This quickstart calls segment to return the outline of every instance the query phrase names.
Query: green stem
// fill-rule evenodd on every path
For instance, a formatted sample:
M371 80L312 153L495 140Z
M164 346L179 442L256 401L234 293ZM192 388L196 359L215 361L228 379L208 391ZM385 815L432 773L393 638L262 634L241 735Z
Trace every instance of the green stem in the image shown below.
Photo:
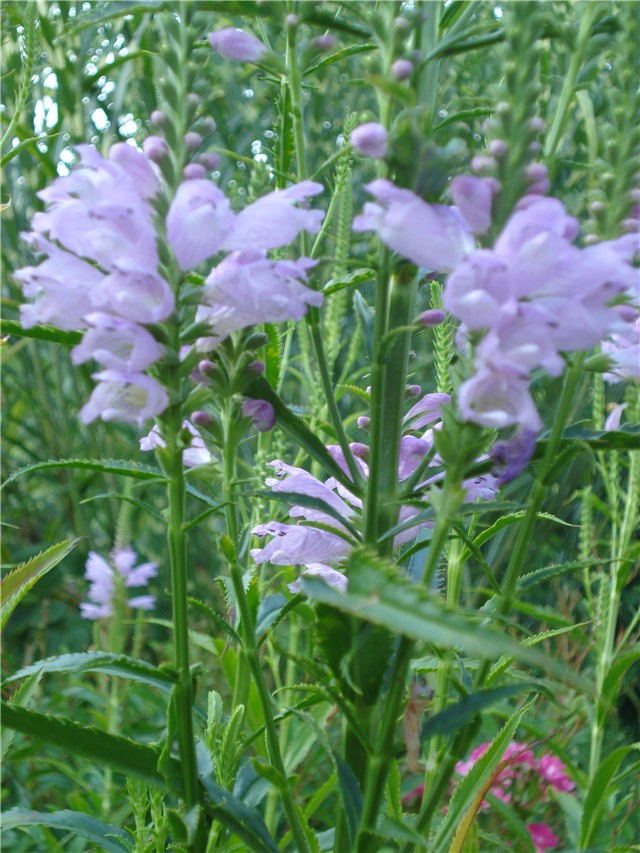
M435 49L438 43L439 29L441 10L441 0L433 0L423 5L423 18L420 33L419 48L423 57L428 57ZM434 58L425 62L419 77L417 89L418 103L425 105L428 109L431 119L435 113L440 65L440 60Z
M570 115L569 111L575 94L577 78L584 59L594 20L599 8L599 4L594 2L580 5L582 17L576 45L571 58L568 71L564 80L558 104L550 130L546 140L544 151L545 159L551 162L555 159L556 152L566 128Z
M187 603L187 565L186 538L184 529L185 509L185 486L182 453L178 438L182 427L182 413L177 405L168 420L167 448L169 460L167 473L169 479L168 486L169 522L167 534L170 558L175 651L175 665L178 675L178 680L174 688L173 697L183 778L185 806L189 811L199 800L197 767L192 712L194 698L189 656L189 637ZM178 385L180 374L176 371Z
M267 686L261 663L254 622L244 584L242 568L235 556L230 562L230 575L240 619L240 629L243 642L243 649L239 651L239 660L245 659L258 693L263 713L269 761L281 780L279 791L284 809L299 853L306 853L309 849L304 830L295 803L282 758L274 716L272 698ZM231 406L228 405L225 412L224 425L225 440L224 444L223 487L227 518L227 529L237 555L239 540L234 487L236 450L236 443L233 435Z

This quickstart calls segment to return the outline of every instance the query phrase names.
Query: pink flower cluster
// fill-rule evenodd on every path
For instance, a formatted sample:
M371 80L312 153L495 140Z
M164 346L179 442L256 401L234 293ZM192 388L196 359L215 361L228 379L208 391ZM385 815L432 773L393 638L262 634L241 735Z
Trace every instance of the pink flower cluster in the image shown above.
M144 372L165 354L149 326L170 318L177 303L172 287L158 272L159 264L154 199L162 190L156 168L142 152L127 144L116 144L107 161L89 145L77 146L80 162L69 175L61 177L39 194L48 206L46 211L34 215L31 232L23 236L33 249L48 256L39 266L27 267L14 273L26 296L36 300L20 308L24 327L46 322L65 330L87 330L82 341L71 353L76 365L94 358L104 369L93 375L99 383L79 415L86 424L98 417L138 423L160 414L169 404L169 395L161 383ZM288 244L304 229L317 234L325 213L304 207L308 199L322 191L322 185L309 181L266 195L236 215L223 192L209 180L198 178L181 183L166 215L166 236L183 273L223 251L232 252L208 277L195 319L211 324L212 335L197 342L198 349L207 351L232 332L257 323L269 323L302 318L309 305L320 306L322 295L305 287L303 281L314 263L305 257L295 261L270 261L265 252Z
M527 797L527 789L533 785L536 798L545 800L550 789L562 792L572 792L576 783L567 775L565 764L552 753L546 753L536 759L533 752L527 745L513 741L506 749L501 762L503 766L493 781L490 792L501 801L530 811L531 803L523 802L523 797ZM542 853L546 850L555 848L561 842L546 823L529 823L527 826L535 846L536 853ZM456 772L462 776L467 776L475 764L486 752L492 744L485 743L472 750L469 760L456 763ZM486 800L482 804L482 810L490 809L490 804Z
M463 418L489 428L516 426L535 433L543 426L528 388L531 372L540 367L554 377L564 370L563 352L589 349L622 327L621 315L611 302L637 288L637 272L631 264L637 249L637 234L579 249L573 244L578 232L578 222L566 214L561 201L532 194L523 197L491 249L477 249L474 236L486 233L491 223L493 194L500 189L494 179L460 175L450 185L456 207L428 204L409 190L399 189L387 180L377 180L366 187L378 202L366 204L362 215L353 222L355 231L375 230L385 244L417 264L431 270L449 273L444 294L445 307L462 322L459 341L473 341L475 374L460 387L458 401Z
M113 615L117 575L121 578L125 588L146 586L151 578L157 576L158 564L151 562L135 566L137 555L130 546L121 549L115 548L109 562L95 552L90 552L86 565L85 577L91 582L88 595L89 601L80 604L82 618L95 620ZM140 595L127 600L128 607L150 610L154 607L155 597L151 595Z

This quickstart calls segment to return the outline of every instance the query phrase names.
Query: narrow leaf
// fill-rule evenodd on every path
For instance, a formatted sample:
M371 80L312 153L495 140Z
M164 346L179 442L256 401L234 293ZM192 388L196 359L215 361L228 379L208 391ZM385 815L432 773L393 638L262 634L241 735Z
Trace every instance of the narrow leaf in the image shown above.
M201 775L200 780L210 800L210 805L207 810L219 820L248 845L250 850L260 853L278 853L278 849L261 816L255 809L249 807L230 793L216 784L210 777Z
M46 813L19 808L15 808L3 813L2 820L2 830L13 830L28 826L45 826L50 828L71 831L76 835L94 844L98 845L100 849L112 853L119 853L130 850L131 837L120 828L104 823L83 812L64 810Z
M71 538L55 545L21 565L2 578L0 585L0 627L4 627L9 617L17 605L36 582L64 559L76 546L80 540L79 538Z
M140 480L154 480L165 481L164 474L158 469L138 463L120 460L63 459L65 460L52 460L37 463L21 468L6 479L0 488L3 488L27 474L43 470L62 469L74 469L87 470L120 475Z

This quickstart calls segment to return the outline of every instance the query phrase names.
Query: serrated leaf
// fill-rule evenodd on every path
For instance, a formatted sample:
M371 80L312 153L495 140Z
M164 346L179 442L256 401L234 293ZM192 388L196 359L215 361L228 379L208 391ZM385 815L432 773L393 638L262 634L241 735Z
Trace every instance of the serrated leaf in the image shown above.
M587 850L594 840L602 820L602 816L607 800L612 793L610 783L622 762L632 750L640 750L640 744L620 747L614 750L602 760L592 780L585 797L580 833L580 849Z
M2 830L13 830L28 826L43 826L72 832L79 837L99 846L101 850L111 853L119 853L130 850L131 837L123 830L115 826L106 824L85 813L71 810L64 810L46 813L19 808L15 808L2 813Z
M66 346L74 346L80 343L82 339L82 333L71 331L63 331L47 325L41 326L35 326L28 329L24 329L19 322L6 319L3 319L0 326L2 336L8 335L52 342L62 344ZM40 137L33 140L25 140L23 144L32 142L42 141ZM15 148L10 153L15 157Z
M465 837L482 802L495 777L496 771L509 744L513 739L522 718L534 700L530 700L512 715L487 750L473 765L466 776L461 779L448 802L447 813L439 825L434 839L429 849L434 853L460 853Z
M303 70L303 76L306 76L322 68L348 57L371 51L377 49L377 45L373 43L361 44L351 45L338 51L313 65Z
M81 538L71 538L55 545L21 565L2 578L0 585L0 628L2 628L17 605L36 582L64 559L76 546Z
M281 351L280 337L277 326L273 324L265 324L265 331L267 335L267 342L265 350L265 377L268 383L274 388L278 388L280 381L282 356Z
M330 587L319 578L303 575L301 579L303 590L311 598L368 621L384 626L393 633L432 643L438 646L459 648L475 656L480 655L486 658L497 658L506 653L522 661L546 669L561 671L567 679L572 675L548 656L536 650L524 647L505 634L480 624L478 615L448 609L421 587L411 584L392 563L382 560L361 548L352 553L342 569L348 578L347 592L341 592Z
M35 674L54 673L75 673L97 671L131 680L157 688L166 693L170 692L176 680L175 675L146 662L121 655L103 652L89 652L85 653L73 653L44 659L19 670L4 680L3 684L9 684Z
M600 566L604 565L609 561L603 560L576 560L569 563L560 563L542 568L522 576L518 582L518 589L527 589L545 581L574 571L577 569L587 569L591 566Z
M375 271L372 269L367 269L363 268L346 275L335 278L329 280L322 289L322 292L327 295L373 280L375 277Z
M127 775L132 775L162 789L169 788L177 793L181 792L181 783L176 761L171 762L169 775L167 781L157 769L160 751L152 747L141 744L124 737L107 733L91 726L84 726L68 718L43 714L1 701L3 725L22 733L41 740L71 754L94 760L99 765L111 767Z
M18 479L28 474L43 470L62 469L74 469L94 471L125 476L140 480L157 480L167 482L162 471L143 464L120 460L62 459L64 460L48 460L23 467L8 477L0 487L1 490Z
M444 710L428 718L422 727L421 734L421 740L425 741L435 736L449 734L457 731L462 728L479 713L483 710L503 700L524 691L535 689L535 684L531 682L525 682L515 685L510 685L495 689L481 690L463 698L454 704L450 705Z
M210 805L207 810L219 820L248 845L250 850L260 853L280 853L261 816L255 809L251 808L227 791L219 786L210 778L200 775L200 780L210 800Z
M164 523L165 519L160 511L145 502L128 495L116 493L102 493L104 494L93 495L81 501L80 506L97 500L108 499L113 499L121 501L137 507L148 513L158 520Z

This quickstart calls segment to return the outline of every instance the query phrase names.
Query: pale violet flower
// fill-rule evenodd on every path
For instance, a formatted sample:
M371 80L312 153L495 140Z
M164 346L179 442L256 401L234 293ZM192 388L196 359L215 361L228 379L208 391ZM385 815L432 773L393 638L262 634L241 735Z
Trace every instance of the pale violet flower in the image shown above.
M528 389L528 379L505 373L496 372L482 367L475 375L461 386L458 393L458 402L463 418L489 428L498 429L517 424L530 431L538 432L543 425Z
M203 292L203 301L196 314L196 321L207 322L211 327L213 335L199 340L198 347L201 351L208 351L232 332L261 323L276 323L291 319L300 320L306 313L310 305L317 306L322 304L323 295L303 285L307 271L317 263L307 258L301 258L296 261L272 261L262 252L234 252L214 268L206 280Z
M266 46L254 36L238 28L224 28L209 35L209 42L211 47L227 59L249 62L257 62L267 51Z
M122 577L124 587L145 587L151 578L157 575L158 567L157 563L149 562L136 566L137 556L131 547L115 549L109 562L95 552L90 552L86 563L85 578L91 582L88 595L89 601L80 604L82 618L93 619L105 618L113 615L114 599L116 592L116 575ZM149 610L155 605L155 597L151 595L141 595L127 599L128 607Z
M475 234L483 234L489 229L491 222L491 212L493 196L493 188L490 180L467 175L455 177L451 184L451 194L455 204Z
M365 187L379 201L366 203L363 213L354 220L353 228L357 231L376 231L383 242L392 249L419 265L428 269L446 272L453 270L476 245L469 225L456 209L446 206L429 204L409 190L399 188L386 179L377 179Z
M242 414L246 417L251 418L256 429L262 432L266 432L272 429L275 424L275 412L272 405L268 401L246 398L242 405Z
M182 270L190 269L218 252L222 247L225 237L233 229L234 217L228 200L224 194L212 181L201 179L184 181L179 187L171 204L166 219L167 237Z
M140 325L112 315L96 312L87 315L86 320L90 326L81 343L72 350L71 355L74 365L93 359L110 369L131 373L141 372L161 357L163 349L148 331Z
M98 382L89 400L80 411L80 420L87 425L98 417L104 421L117 420L138 424L139 428L145 420L157 416L167 407L169 400L168 392L157 380L142 373L128 373L116 370L106 370L92 375Z
M185 419L182 424L182 427L190 432L192 437L189 446L183 452L183 464L187 467L195 467L199 465L208 464L211 460L211 455L204 442L200 433L190 421ZM143 451L150 451L157 447L166 448L166 441L162 438L158 426L154 426L148 434L140 439L140 449Z

